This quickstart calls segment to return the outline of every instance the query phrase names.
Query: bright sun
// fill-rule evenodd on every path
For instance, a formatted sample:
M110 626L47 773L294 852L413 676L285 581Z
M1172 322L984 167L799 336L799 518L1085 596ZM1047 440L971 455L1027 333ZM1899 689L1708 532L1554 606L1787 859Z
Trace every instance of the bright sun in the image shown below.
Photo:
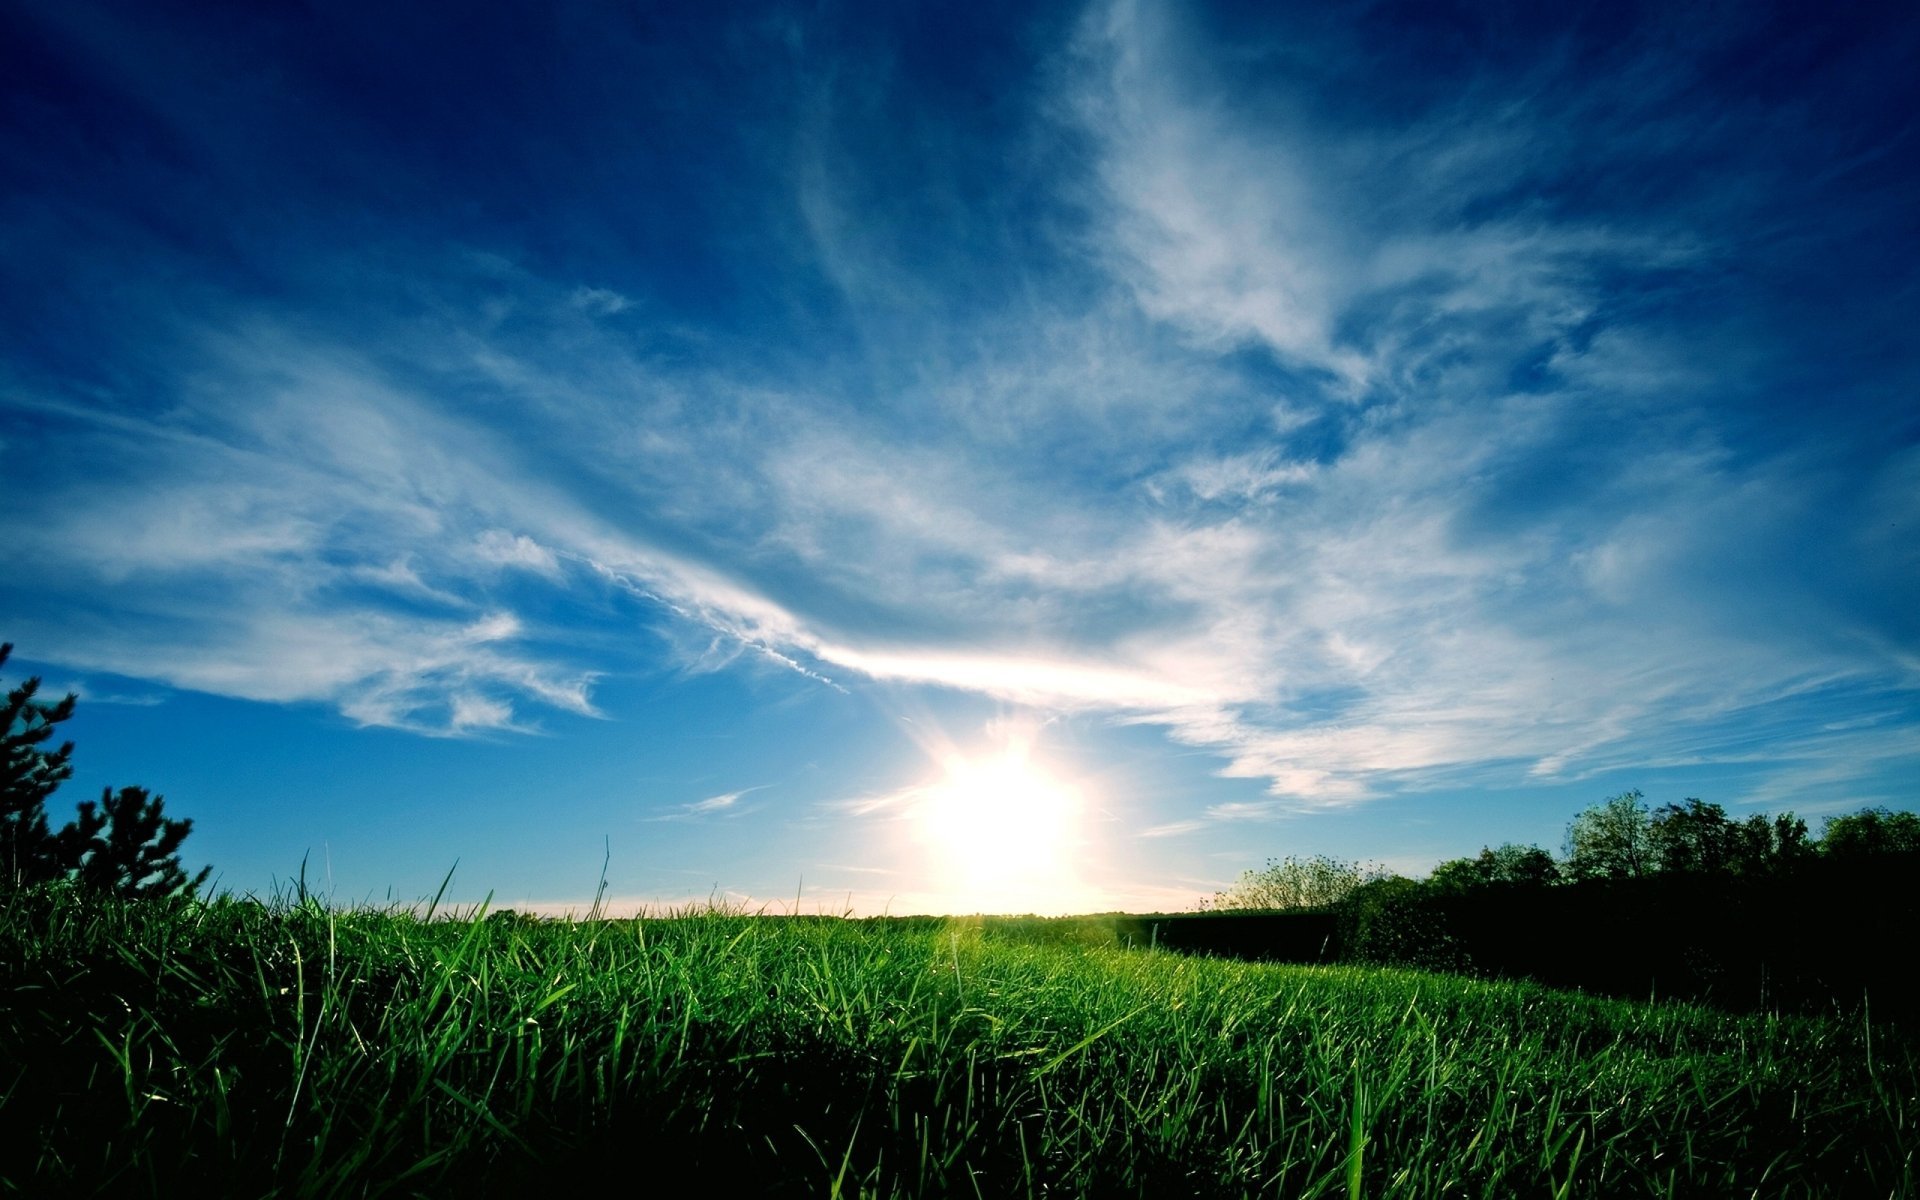
M1074 853L1079 832L1080 795L1029 759L1026 747L1017 743L990 757L951 756L944 764L944 777L923 792L922 825L943 890L958 908L992 912L1064 911L1074 906L1080 887Z

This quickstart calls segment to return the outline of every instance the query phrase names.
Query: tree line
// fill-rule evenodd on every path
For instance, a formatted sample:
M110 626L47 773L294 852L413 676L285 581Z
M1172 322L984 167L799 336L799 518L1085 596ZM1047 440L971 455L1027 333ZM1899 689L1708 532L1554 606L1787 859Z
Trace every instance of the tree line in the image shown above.
M1584 810L1568 825L1561 855L1512 842L1439 864L1423 879L1404 878L1378 865L1321 857L1276 859L1200 904L1201 912L1164 918L1155 926L1159 946L1193 952L1296 962L1363 962L1518 978L1612 995L1692 999L1738 1010L1871 1011L1874 1017L1920 1029L1920 991L1909 979L1907 946L1920 926L1920 894L1911 885L1920 864L1920 815L1877 807L1829 817L1817 839L1795 813L1731 818L1721 806L1694 799L1652 808L1633 790Z
M1757 813L1740 820L1730 816L1722 805L1694 798L1650 808L1641 792L1633 789L1581 811L1568 826L1560 858L1537 846L1508 843L1436 865L1423 884L1438 894L1455 894L1490 887L1537 887L1591 880L1621 881L1657 876L1727 876L1759 878L1789 874L1812 862L1920 853L1920 814L1877 807L1826 818L1820 837L1813 837L1805 820L1790 811L1777 815ZM1361 889L1395 877L1382 866L1321 855L1270 860L1264 868L1246 871L1233 885L1201 901L1200 908L1217 911L1334 908Z
M1776 815L1756 813L1740 820L1730 817L1722 805L1692 798L1651 809L1637 789L1610 798L1581 812L1568 827L1560 860L1535 846L1484 847L1478 856L1442 862L1429 876L1429 884L1448 891L1488 884L1539 884L1596 879L1623 880L1658 875L1762 877L1790 873L1815 860L1920 852L1920 815L1877 807L1827 818L1820 837L1814 839L1805 820L1790 811Z
M62 782L71 777L72 741L48 748L57 726L72 717L78 697L70 693L57 703L37 700L41 679L33 676L7 692L0 729L0 890L64 881L134 899L191 895L206 882L211 867L189 876L177 854L192 827L192 820L165 817L162 797L143 787L104 788L100 800L79 802L74 817L56 829L50 823L45 804ZM0 667L4 665L14 647L0 643Z

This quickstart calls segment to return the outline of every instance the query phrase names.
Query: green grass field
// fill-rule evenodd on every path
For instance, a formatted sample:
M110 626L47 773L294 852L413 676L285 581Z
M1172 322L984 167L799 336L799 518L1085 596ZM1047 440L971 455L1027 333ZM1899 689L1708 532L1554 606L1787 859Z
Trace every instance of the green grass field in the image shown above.
M718 1196L1901 1196L1915 1193L1920 1083L1914 1042L1863 1020L1757 1019L1396 970L1260 966L1103 945L1091 928L950 921L863 922L709 913L580 924L450 920L287 903L128 904L57 889L0 896L0 1170L6 1194L220 1196L519 1195L616 1170L641 1194L665 1190L663 1164L691 1166Z

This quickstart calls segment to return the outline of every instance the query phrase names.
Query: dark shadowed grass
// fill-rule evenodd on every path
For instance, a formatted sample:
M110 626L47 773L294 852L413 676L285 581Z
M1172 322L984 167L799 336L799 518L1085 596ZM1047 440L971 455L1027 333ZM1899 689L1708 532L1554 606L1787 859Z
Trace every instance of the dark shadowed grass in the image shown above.
M694 1169L715 1194L886 1196L1338 1196L1905 1195L1914 1192L1918 1079L1913 1045L1861 1021L1748 1018L1403 971L1242 964L1091 945L1041 944L1020 924L798 920L709 911L638 921L567 923L420 919L404 912L332 912L315 903L126 904L53 888L0 899L0 1176L14 1195L517 1195L624 1171L640 1191L664 1190L663 1163Z

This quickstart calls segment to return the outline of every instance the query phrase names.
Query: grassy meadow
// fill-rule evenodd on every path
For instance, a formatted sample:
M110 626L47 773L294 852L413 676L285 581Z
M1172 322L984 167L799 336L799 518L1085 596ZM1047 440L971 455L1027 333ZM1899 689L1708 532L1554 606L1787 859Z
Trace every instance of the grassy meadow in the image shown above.
M1864 1019L1748 1017L1400 970L1246 964L1112 944L1095 922L851 921L705 911L647 920L564 923L329 909L314 901L125 902L56 887L0 895L0 1192L11 1195L378 1196L515 1195L597 1179L609 1167L638 1194L675 1193L663 1165L692 1169L711 1195L1392 1197L1897 1196L1915 1194L1920 1072L1912 1039Z

